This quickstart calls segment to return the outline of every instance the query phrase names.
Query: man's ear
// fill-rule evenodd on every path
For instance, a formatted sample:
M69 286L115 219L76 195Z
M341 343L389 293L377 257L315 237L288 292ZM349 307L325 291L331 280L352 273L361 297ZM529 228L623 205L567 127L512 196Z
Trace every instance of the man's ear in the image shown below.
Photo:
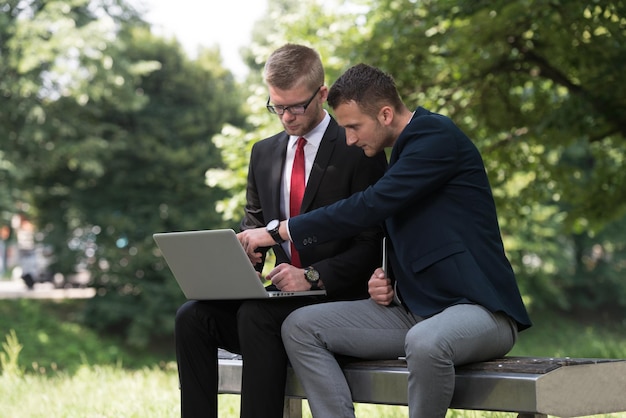
M391 124L393 120L394 116L394 112L392 107L390 106L383 106L380 110L378 116L379 123L382 125L387 126Z
M320 95L321 101L322 103L326 101L327 100L329 91L327 86L324 85L320 87Z

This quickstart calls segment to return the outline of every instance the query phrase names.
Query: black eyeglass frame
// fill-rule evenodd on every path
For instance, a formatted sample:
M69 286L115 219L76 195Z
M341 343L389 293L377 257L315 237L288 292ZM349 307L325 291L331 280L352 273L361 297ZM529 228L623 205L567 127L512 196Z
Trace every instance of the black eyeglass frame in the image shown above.
M320 86L314 93L306 103L302 104L285 106L277 105L276 106L270 105L270 97L268 96L266 107L269 112L280 116L284 115L285 112L289 112L293 116L305 114L306 110L310 104L317 95L323 86ZM295 108L299 108L296 111Z

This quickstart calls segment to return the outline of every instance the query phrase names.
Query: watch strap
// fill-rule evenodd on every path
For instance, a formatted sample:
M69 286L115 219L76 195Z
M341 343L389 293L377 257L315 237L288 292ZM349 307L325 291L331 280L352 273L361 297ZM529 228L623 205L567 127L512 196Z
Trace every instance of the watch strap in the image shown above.
M268 231L276 243L277 244L282 244L284 241L281 237L278 231L279 230L274 229L272 230L268 230Z
M274 240L276 244L281 244L286 241L282 239L279 232L280 224L280 222L276 219L274 219L267 224L266 227L267 232L269 233Z
M311 285L311 286L310 290L318 290L320 289L319 284L320 281L319 272L316 270L311 266L305 268L305 278Z

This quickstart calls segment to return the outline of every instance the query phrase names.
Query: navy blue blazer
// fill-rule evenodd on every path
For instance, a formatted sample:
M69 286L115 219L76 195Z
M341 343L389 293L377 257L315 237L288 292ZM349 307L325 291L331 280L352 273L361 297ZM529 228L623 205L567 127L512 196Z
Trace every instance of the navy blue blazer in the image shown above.
M424 317L429 317L454 304L469 303L478 304L493 312L505 312L517 322L519 331L529 327L531 323L521 297L511 265L505 255L492 194L481 156L473 143L449 118L428 111L419 107L393 146L388 170L376 184L342 201L291 219L289 223L290 234L297 248L301 249L354 233L371 225L384 224L390 242L389 261L403 301L414 314Z
M387 165L384 155L368 159L360 149L346 145L345 132L332 117L320 144L306 187L301 208L302 213L334 203L366 188L377 181L385 172ZM319 272L330 300L368 298L367 283L380 258L382 230L378 225L371 228L360 230L337 239L330 240L322 245L300 250L300 257L304 266L311 265ZM263 227L272 219L282 219L280 214L281 182L289 135L284 131L254 144L252 149L248 174L245 215L241 223L241 230ZM290 258L281 246L275 245L276 264L290 263Z

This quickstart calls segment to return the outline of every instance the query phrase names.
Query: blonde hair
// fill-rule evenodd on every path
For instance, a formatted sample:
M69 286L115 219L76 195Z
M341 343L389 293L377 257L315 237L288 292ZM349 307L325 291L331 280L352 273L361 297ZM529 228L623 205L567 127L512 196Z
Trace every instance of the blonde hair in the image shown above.
M320 56L316 51L306 46L294 44L286 44L273 52L269 57L265 65L264 72L265 82L271 86L283 90L288 90L302 84L306 86L312 91L324 85L324 70Z

